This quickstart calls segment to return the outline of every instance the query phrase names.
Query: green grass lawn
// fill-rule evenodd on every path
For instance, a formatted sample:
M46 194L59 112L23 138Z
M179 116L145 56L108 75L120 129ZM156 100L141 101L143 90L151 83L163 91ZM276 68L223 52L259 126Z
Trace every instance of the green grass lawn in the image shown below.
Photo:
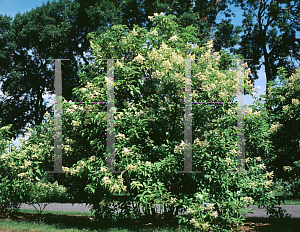
M300 199L291 199L289 200L284 200L284 203L281 203L281 205L300 205Z
M88 232L92 231L117 232L124 232L135 231L146 232L155 231L166 232L170 231L185 232L183 231L190 232L196 231L183 227L173 228L170 226L151 226L151 224L143 225L139 228L127 228L121 225L115 226L116 227L104 228L96 224L90 223L88 216L91 216L91 213L71 212L45 211L44 210L40 216L36 210L30 210L20 209L19 211L14 213L16 216L12 219L0 219L0 230L19 231L17 232L23 231L64 232Z

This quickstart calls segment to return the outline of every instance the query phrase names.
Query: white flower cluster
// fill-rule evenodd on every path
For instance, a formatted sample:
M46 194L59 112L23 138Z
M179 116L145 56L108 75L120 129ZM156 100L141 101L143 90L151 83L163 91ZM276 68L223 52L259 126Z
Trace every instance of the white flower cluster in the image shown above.
M202 147L208 147L209 143L205 138L205 141L200 141L199 138L196 138L194 141L194 145L198 146L198 145Z
M212 212L210 215L211 217L216 218L218 217L218 213L216 212Z
M177 198L175 198L171 197L171 202L169 203L174 204L177 200Z
M250 197L241 197L241 201L245 201L248 206L251 202L252 204L253 199Z
M199 194L195 197L201 199L202 201L203 197L201 194L200 194Z
M173 42L176 41L177 41L177 35L175 35L169 38L169 40Z
M126 170L130 170L128 171L132 170L136 171L137 167L137 165L128 164L126 167Z
M124 148L123 152L122 150L122 157L129 156L127 155L132 155L131 151L127 148Z
M116 115L116 117L121 118L125 115L123 114L125 113L121 112L120 113Z
M266 172L265 178L269 178L267 177L273 178L274 174L273 170L272 172Z
M101 167L100 170L100 172L106 172L107 170L107 168L105 167Z
M295 83L299 78L300 80L300 74L299 76L300 73L298 69L297 68L296 73L292 74L289 78L290 82L289 85L291 86L295 85L294 81Z
M116 67L120 67L123 68L124 67L123 63L122 63L117 60L115 65Z
M288 105L284 105L286 106L283 106L283 111L287 112L289 110L289 106Z
M279 96L279 99L282 101L280 102L284 102L286 98L283 96Z
M106 176L102 178L102 182L107 185L113 184L112 183L112 182L108 176Z
M62 171L67 172L70 170L68 167L66 167L62 166Z
M272 180L267 181L265 182L265 186L268 188L273 185L273 184Z
M271 134L272 133L277 132L280 127L282 127L282 123L281 125L278 121L276 124L272 124L271 128L270 129Z
M72 139L68 139L67 137L66 142L66 143L71 144L75 143L74 142Z
M292 168L289 166L283 166L283 170L286 171L290 171Z
M207 42L207 47L211 49L212 47L213 49L213 40L211 40Z
M78 127L80 124L78 121L72 120L72 124L74 127Z
M16 176L23 178L21 177L28 177L29 176L28 172L24 173L21 173Z
M207 209L212 210L214 206L214 204L208 203L206 203L206 207Z
M123 186L124 178L123 180L122 175L119 175L118 178L118 182L122 184Z
M136 181L131 181L133 182L129 185L136 187L143 187L143 185Z
M50 115L47 111L44 116L46 117L44 118L49 118L50 116Z
M80 161L79 166L78 164L75 170L74 168L71 172L71 174L79 173L81 168L83 168L85 166L85 162L84 161Z
M33 159L38 159L40 157L36 154L34 154L30 157Z
M169 60L166 60L162 62L162 64L163 68L167 71L168 70L173 70L173 67Z
M76 169L73 168L71 172L71 174L79 173L79 171L78 167L79 167L78 165Z
M237 150L235 149L231 149L230 152L232 154L237 154Z
M261 162L261 160L262 162L261 157L255 157L255 159L259 162Z
M233 160L229 157L228 156L225 160L225 161L227 164L228 167L234 160Z
M139 54L138 53L138 57L137 55L133 60L133 61L142 62L144 59L145 61L145 58Z
M180 154L178 153L183 154L182 151L183 151L185 146L185 142L183 140L180 145L181 146L177 146L176 144L174 151L174 153L178 154Z
M125 139L125 135L121 133L118 133L118 135L116 137L121 140Z
M91 156L89 159L90 162L92 162L96 160L96 157L95 156Z
M169 50L172 48L169 48L167 44L163 41L162 40L161 49L162 50Z
M192 209L192 208L188 208L187 211L188 214L192 214L196 212Z
M71 147L68 145L66 145L62 144L62 148L67 152L72 151Z
M114 184L111 189L113 192L121 192L121 189L119 185L115 184Z
M75 111L75 110L71 108L67 108L66 112L70 114L74 113Z
M261 168L262 170L266 168L265 164L260 164L259 166L260 170Z
M152 36L152 34L156 36L158 35L158 31L157 33L156 29L152 30L149 34L151 34Z
M300 102L299 101L298 99L292 99L292 104L296 106L298 106Z
M245 110L245 113L248 114L252 114L252 108L247 107Z
M146 160L145 166L151 166L151 162L147 161Z
M25 160L24 163L25 168L29 166L31 166L31 161L29 161Z
M191 224L194 225L195 228L200 228L200 226L199 222L197 222L193 217L190 221Z
M131 33L135 36L138 34L135 29L134 27Z
M163 76L163 73L158 70L157 69L154 73L153 71L153 77L155 77L159 78ZM154 100L154 99L153 98L153 100Z

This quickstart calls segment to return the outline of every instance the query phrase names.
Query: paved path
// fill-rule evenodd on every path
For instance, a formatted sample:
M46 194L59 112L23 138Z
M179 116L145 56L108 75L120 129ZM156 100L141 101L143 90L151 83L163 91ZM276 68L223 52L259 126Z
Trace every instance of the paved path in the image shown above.
M72 204L68 203L50 203L50 204L46 206L44 210L47 211L64 211L81 212L85 212L90 213L91 206L89 205L86 206L85 203L75 203L72 207ZM291 215L291 218L300 218L300 205L282 205L284 206L279 206L284 210L286 210L285 214L286 213ZM246 218L257 217L268 218L269 215L266 214L266 210L264 209L258 209L256 205L251 205L247 208L251 208L254 209L253 214L249 213L246 214ZM21 209L34 209L34 207L25 204L21 204ZM157 205L156 210L157 213L163 213L163 207L162 209L160 205ZM179 216L185 213L185 211L181 212L179 212ZM39 207L36 203L35 205L39 210ZM140 210L143 215L143 209L140 209ZM120 209L117 211L120 212Z

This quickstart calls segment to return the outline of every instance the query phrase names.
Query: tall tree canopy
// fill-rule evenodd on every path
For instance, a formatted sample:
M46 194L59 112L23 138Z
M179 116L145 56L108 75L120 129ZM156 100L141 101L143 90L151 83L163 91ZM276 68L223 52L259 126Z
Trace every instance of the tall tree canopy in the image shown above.
M84 63L88 64L88 59L84 54L88 49L89 44L86 38L87 33L94 30L95 24L90 24L90 21L98 22L97 30L104 31L110 21L114 23L115 18L116 8L108 1L102 2L98 8L102 10L102 14L97 14L97 17L91 18L94 14L91 11L88 17L86 12L85 5L81 5L77 2L68 0L60 0L47 3L22 15L18 13L14 19L1 15L1 32L3 39L1 43L1 65L0 71L1 81L3 81L2 90L9 97L1 101L1 109L0 116L3 125L12 124L13 139L24 133L23 129L30 123L32 126L41 124L44 114L48 111L52 116L54 112L43 104L43 95L47 90L54 94L54 65L49 67L50 62L45 60L49 58L69 58L70 61L62 61L63 83L63 96L70 100L72 99L72 89L79 84L78 72L81 66L78 60L83 59Z
M299 62L300 56L300 39L296 37L296 32L300 32L300 19L299 17L300 5L299 1L293 1L281 0L277 1L273 0L269 1L265 0L256 1L248 0L232 0L232 2L243 10L243 24L242 28L243 34L239 43L240 47L233 52L236 54L241 54L245 57L248 57L254 59L249 64L253 74L251 78L252 81L258 79L257 71L264 65L267 84L272 80L276 80L278 67L284 67L288 72L287 79L294 73L297 66L295 61ZM268 85L267 87L266 94L268 94ZM263 57L263 63L260 62Z

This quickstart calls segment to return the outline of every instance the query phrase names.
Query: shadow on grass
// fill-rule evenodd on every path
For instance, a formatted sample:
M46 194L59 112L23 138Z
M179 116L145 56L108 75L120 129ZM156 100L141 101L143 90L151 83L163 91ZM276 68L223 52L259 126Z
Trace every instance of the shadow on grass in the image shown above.
M100 231L105 231L112 228L127 229L130 231L153 231L156 229L164 229L167 231L199 231L197 230L188 229L185 227L179 226L177 222L178 218L175 217L171 218L164 218L164 215L158 214L153 217L142 216L138 219L132 220L124 219L114 223L110 220L106 219L100 223L90 221L89 216L81 216L75 215L71 216L67 215L57 215L49 213L40 215L15 211L10 214L10 219L14 221L41 222L56 227L57 230L62 229L77 229L82 230L84 229ZM246 218L243 228L237 230L242 232L247 231L265 232L270 231L300 231L300 218L275 219L269 218L256 218Z
M153 217L142 216L138 219L121 219L116 222L111 221L113 220L106 219L100 222L93 222L90 220L90 216L70 215L58 215L49 213L45 214L26 213L17 211L13 211L10 215L10 219L14 221L40 222L57 227L57 229L62 228L75 229L73 228L79 229L100 230L112 228L129 229L132 231L138 231L141 229L167 228L175 231L180 228L177 222L179 220L175 216L172 218L164 218L165 215L157 214Z
M244 226L242 231L257 231L261 232L278 231L284 232L295 231L300 231L300 218L288 218L284 219L268 218L257 218L253 217L251 218L247 218L244 222Z

